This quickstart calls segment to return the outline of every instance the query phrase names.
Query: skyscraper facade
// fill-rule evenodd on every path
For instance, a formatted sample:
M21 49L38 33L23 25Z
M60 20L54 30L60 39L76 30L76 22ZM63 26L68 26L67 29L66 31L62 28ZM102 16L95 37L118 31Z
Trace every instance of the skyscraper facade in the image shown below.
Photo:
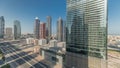
M16 20L14 22L14 39L17 40L15 39L20 39L21 35L21 28L20 21Z
M51 16L47 16L47 20L46 27L46 34L47 42L49 42L51 37L52 31L52 20Z
M63 40L63 27L64 29L63 25L63 21L61 17L60 16L57 22L57 40L60 42L64 41Z
M63 26L63 41L66 42L66 21L64 21Z
M65 67L68 68L107 68L107 62L106 64L107 56L107 0L67 0L67 14L66 31L66 50L65 63Z
M1 16L0 19L0 38L3 39L4 37L4 31L5 25L5 21L3 16Z
M41 22L40 25L40 39L46 39L46 24L43 22Z
M35 18L34 29L34 38L39 39L39 32L40 20L39 21L38 17Z
M12 40L12 28L11 27L7 27L5 31L6 38L9 39L11 38Z

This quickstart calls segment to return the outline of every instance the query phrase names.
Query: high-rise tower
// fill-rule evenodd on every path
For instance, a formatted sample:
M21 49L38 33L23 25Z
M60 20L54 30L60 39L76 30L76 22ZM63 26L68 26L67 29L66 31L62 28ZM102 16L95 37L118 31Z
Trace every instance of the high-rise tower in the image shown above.
M51 37L52 31L52 20L51 16L47 16L46 29L46 34L47 42L49 42Z
M17 40L15 39L20 39L21 35L21 28L20 21L16 20L14 22L14 39Z
M60 42L64 41L63 40L63 27L64 29L63 25L63 21L61 17L60 16L57 22L57 40Z
M39 39L39 30L40 26L39 28L40 24L40 19L39 21L38 17L35 18L34 29L34 38Z
M43 22L41 22L40 25L40 39L45 39L46 37L46 24Z
M67 14L66 31L66 49L65 64L66 68L107 68L106 62L107 58L107 0L67 0Z
M3 39L4 37L4 31L5 25L5 21L3 16L1 16L0 19L0 38Z
M5 30L5 35L7 39L12 39L13 34L12 33L12 28L11 27L7 27Z

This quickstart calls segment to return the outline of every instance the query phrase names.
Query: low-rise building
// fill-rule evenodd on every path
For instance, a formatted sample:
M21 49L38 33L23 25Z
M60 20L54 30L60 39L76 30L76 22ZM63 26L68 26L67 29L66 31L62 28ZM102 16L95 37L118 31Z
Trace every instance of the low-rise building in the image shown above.
M34 38L27 38L26 40L26 44L33 44L34 42Z
M57 45L57 40L51 40L49 43L50 47L56 47Z
M38 39L34 39L34 45L40 45L38 43Z
M40 54L43 58L45 62L46 60L46 64L51 68L63 68L64 57L65 53L64 50L63 52L61 47L51 47L49 48L40 48Z
M39 41L39 45L43 45L47 44L47 40L45 39L40 39Z
M66 42L59 42L58 44L57 42L57 47L61 47L65 48L66 46Z
M64 68L64 64L63 66L64 62L65 50L66 44L65 46L65 42L57 42L57 40L51 40L49 43L49 44L41 46L40 48L40 52L39 52L42 57L44 61L43 63L47 63L45 64L49 66L49 68Z

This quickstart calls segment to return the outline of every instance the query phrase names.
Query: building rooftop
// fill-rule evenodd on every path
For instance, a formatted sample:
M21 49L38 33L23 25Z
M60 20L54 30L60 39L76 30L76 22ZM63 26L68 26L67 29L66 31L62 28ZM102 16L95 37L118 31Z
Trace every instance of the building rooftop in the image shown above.
M52 47L48 48L41 48L41 50L42 50L53 53L59 55L64 55L65 53L66 52L61 50L64 50L60 47Z

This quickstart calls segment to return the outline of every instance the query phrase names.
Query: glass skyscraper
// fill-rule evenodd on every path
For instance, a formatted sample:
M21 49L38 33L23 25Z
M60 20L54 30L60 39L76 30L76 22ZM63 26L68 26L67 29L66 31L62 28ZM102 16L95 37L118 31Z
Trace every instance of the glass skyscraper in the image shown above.
M107 57L107 0L67 0L67 14L66 31L66 50L65 63L65 67L68 68L107 68L107 61L106 63Z
M21 28L20 21L16 20L14 22L14 39L17 40L15 39L20 39L21 35Z
M47 16L46 29L46 34L47 42L49 42L51 38L52 34L52 20L51 16Z
M57 22L57 39L59 42L63 42L63 30L64 26L63 25L63 21L61 17L60 16Z
M35 18L34 29L34 38L39 39L40 38L39 35L40 21L38 18L38 17Z
M5 21L3 16L1 16L0 19L0 38L3 39L4 37L4 31L5 25Z

